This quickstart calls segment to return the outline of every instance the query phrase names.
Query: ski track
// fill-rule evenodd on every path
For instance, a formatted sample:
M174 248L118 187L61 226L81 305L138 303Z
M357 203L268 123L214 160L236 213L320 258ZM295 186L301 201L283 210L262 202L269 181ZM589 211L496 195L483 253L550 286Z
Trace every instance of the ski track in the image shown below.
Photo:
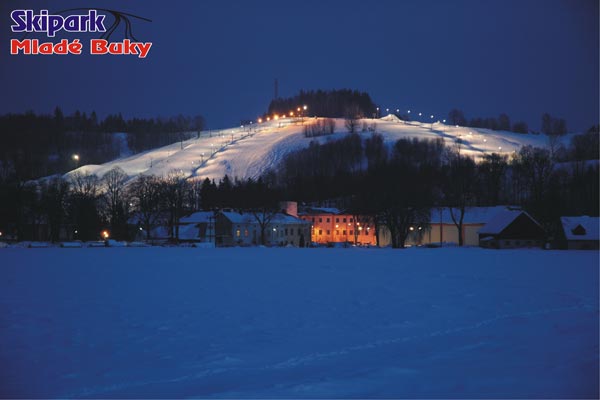
M545 308L517 313L505 314L482 320L472 324L441 330L434 331L426 334L400 337L375 341L353 346L345 347L335 351L312 353L292 358L276 363L260 367L227 367L207 369L194 373L166 379L127 382L105 386L89 388L73 393L66 394L60 397L71 398L93 397L99 395L126 389L131 389L156 384L165 384L196 380L216 375L229 373L242 372L246 373L250 372L273 371L294 368L347 355L352 353L371 350L406 342L440 337L478 329L497 322L513 318L537 316L570 311L588 311L597 313L598 309L588 303L573 306L553 308ZM481 343L465 347L479 347Z

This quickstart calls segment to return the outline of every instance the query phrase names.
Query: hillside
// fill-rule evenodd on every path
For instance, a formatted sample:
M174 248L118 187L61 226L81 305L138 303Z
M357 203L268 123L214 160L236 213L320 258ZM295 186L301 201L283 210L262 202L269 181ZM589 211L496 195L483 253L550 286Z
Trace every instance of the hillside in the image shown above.
M227 174L232 177L245 178L256 178L270 168L275 168L287 153L307 147L313 139L322 142L338 139L347 133L343 119L336 119L336 134L314 138L306 138L303 133L303 125L288 118L253 125L250 131L247 126L215 131L202 131L200 137L119 159L100 165L83 165L75 171L101 176L113 167L120 166L131 178L141 174L151 174L162 176L174 171L195 179L218 179ZM528 145L542 147L547 145L546 135L521 134L483 129L451 126L440 123L403 122L391 114L380 119L362 119L359 124L359 133L366 138L372 134L368 131L361 132L363 124L376 124L376 129L390 145L401 138L435 139L442 138L448 146L454 146L458 138L462 141L461 152L477 158L492 152L508 154L518 151L521 146ZM563 139L566 144L571 136L567 135ZM305 125L313 119L305 119Z

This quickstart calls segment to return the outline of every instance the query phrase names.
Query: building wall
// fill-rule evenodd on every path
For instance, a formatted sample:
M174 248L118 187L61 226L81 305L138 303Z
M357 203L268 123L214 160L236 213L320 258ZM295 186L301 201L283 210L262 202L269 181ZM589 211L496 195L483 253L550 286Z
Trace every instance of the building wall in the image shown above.
M372 224L348 214L332 214L325 213L321 214L300 215L300 218L310 224L310 241L321 244L347 242L365 245L376 245L376 240Z
M407 239L405 244L408 246L413 246L433 244L458 244L459 241L458 230L455 224L445 224L433 223L428 227L422 228L420 233L418 227L414 229ZM479 242L478 231L485 225L482 223L478 224L463 224L463 245L468 246L478 246ZM380 246L384 247L391 245L391 240L388 229L384 227L380 227Z
M299 222L288 223L290 222L282 223L278 223L276 222L269 225L266 232L266 237L269 244L273 246L286 246L291 244L296 247L300 247L307 246L310 242L310 225L306 223L298 221Z
M598 250L600 247L600 241L588 240L571 240L567 241L567 249L572 250Z

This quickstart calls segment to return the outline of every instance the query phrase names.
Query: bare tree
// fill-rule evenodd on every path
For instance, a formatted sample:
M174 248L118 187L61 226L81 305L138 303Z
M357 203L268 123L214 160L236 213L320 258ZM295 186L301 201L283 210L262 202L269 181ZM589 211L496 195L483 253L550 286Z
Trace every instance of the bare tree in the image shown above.
M477 189L477 171L475 163L471 158L463 156L456 152L451 158L448 168L448 175L445 181L444 195L450 210L450 214L453 222L458 230L459 246L462 246L464 242L463 231L463 223L466 209L473 203Z
M129 189L129 193L133 202L139 218L139 222L145 231L146 239L149 240L152 228L158 220L160 213L160 182L158 178L152 175L141 175L132 183Z
M113 235L118 237L123 238L127 235L127 198L125 189L125 185L128 179L127 174L119 167L115 167L103 175L102 180L104 188L104 193L103 197L107 211L108 218Z

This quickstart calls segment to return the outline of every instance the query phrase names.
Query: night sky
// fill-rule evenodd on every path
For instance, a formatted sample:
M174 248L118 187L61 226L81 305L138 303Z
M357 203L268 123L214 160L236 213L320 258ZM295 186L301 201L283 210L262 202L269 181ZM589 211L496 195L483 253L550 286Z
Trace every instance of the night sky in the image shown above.
M380 106L446 117L450 108L460 107L468 118L495 116L505 111L513 121L524 120L534 129L539 129L542 112L566 119L569 131L581 131L599 122L599 85L598 0L564 0L362 1L172 1L101 1L90 2L78 1L7 1L0 6L0 76L1 82L0 113L30 111L49 113L58 105L66 112L96 110L99 116L120 112L126 117L141 117L202 114L212 129L234 125L243 119L255 118L265 111L273 95L273 79L278 78L280 96L291 96L301 89L350 88L368 92ZM10 56L9 39L23 37L10 31L10 11L15 8L49 8L51 12L66 8L91 6L115 9L153 19L151 23L134 20L133 33L139 40L154 42L147 59L130 56ZM60 38L85 38L86 50L89 36L70 33ZM110 40L123 40L122 28ZM45 34L30 37L46 39Z

